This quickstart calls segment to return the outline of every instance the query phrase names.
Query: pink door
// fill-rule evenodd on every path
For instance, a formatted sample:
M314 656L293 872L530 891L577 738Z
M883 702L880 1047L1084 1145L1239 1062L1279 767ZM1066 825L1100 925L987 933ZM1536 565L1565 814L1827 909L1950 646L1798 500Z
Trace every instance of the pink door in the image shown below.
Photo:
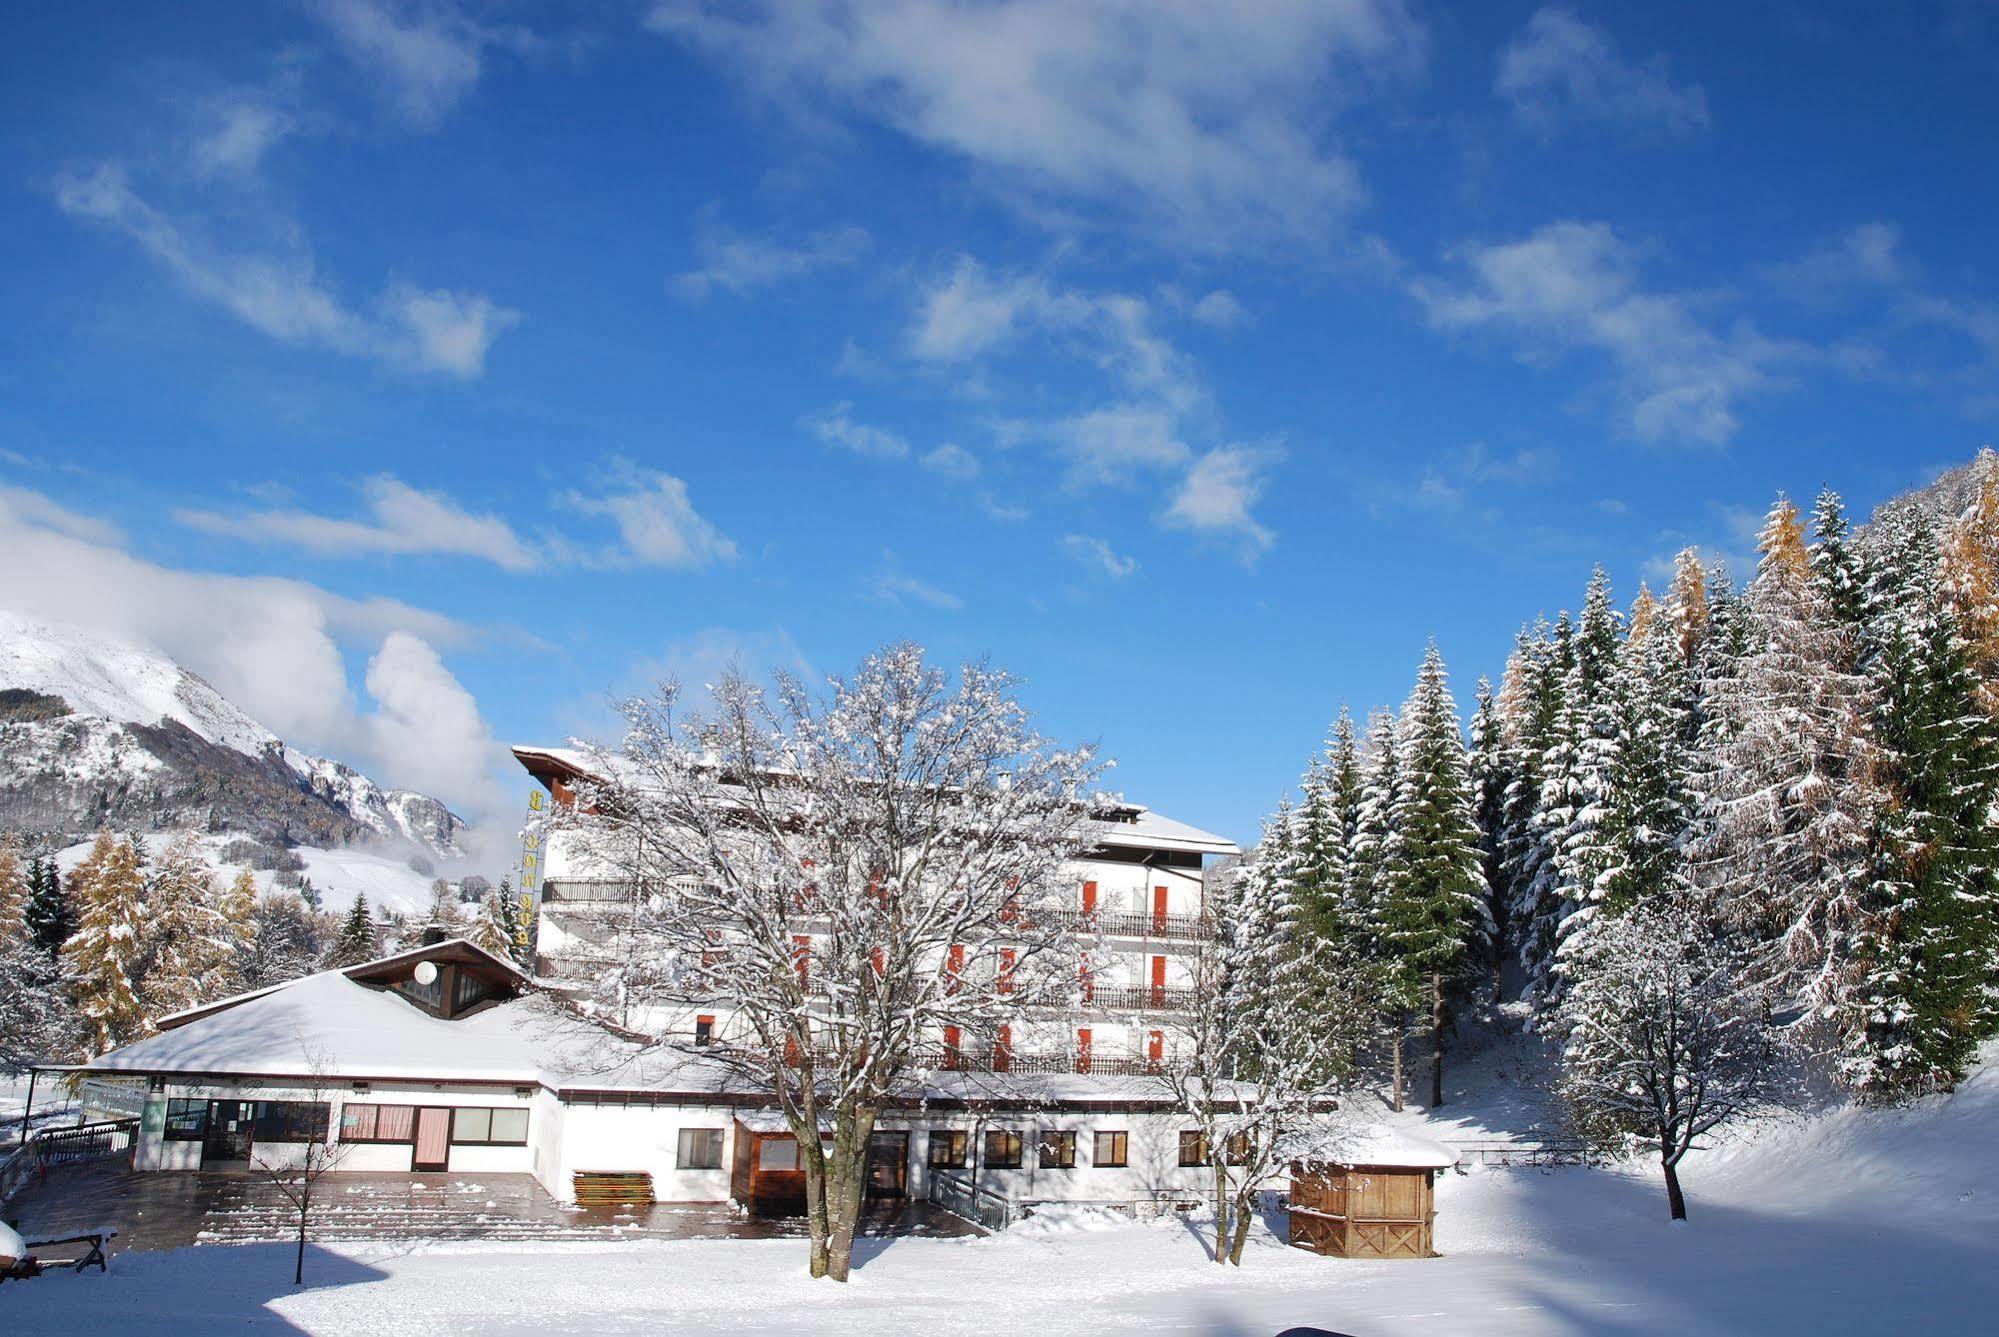
M447 1108L427 1107L418 1110L413 1167L418 1172L442 1172L448 1167L448 1157L450 1112Z

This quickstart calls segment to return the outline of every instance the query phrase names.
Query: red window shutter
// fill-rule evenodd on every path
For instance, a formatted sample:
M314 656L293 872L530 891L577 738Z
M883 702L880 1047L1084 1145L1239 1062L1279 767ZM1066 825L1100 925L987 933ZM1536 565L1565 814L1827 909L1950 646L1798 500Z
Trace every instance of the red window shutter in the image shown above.
M1147 1037L1146 1059L1151 1062L1157 1063L1163 1060L1163 1030L1150 1030Z
M948 977L947 992L954 994L959 991L965 958L965 950L963 944L951 944L947 954L947 973Z
M797 973L801 988L809 988L809 976L811 939L809 935L796 935L794 939L794 956Z
M1017 959L1016 949L1002 948L999 952L999 971L997 981L997 990L1002 993L1011 993L1015 987L1014 975Z
M1082 895L1081 907L1084 914L1089 915L1094 914L1097 908L1098 886L1096 881L1092 880L1082 883Z
M1151 958L1151 1001L1154 1006L1163 1006L1165 1001L1166 973L1166 956L1156 955Z
M1086 958L1079 963L1079 975L1080 989L1082 1000L1086 1002L1092 1001L1094 997L1094 987L1093 972L1090 961Z
M1153 887L1153 911L1155 932L1164 933L1166 919L1168 890L1166 886L1161 885Z
M885 949L878 947L872 950L871 955L872 968L876 976L879 977L885 974Z
M1093 1038L1091 1028L1079 1028L1077 1035L1077 1048L1076 1071L1080 1074L1086 1074L1091 1071Z
M944 1044L944 1064L946 1068L955 1069L961 1065L961 1028L954 1025L948 1025L943 1028Z
M1005 1072L1010 1069L1011 1049L1011 1026L1003 1025L998 1028L995 1040L993 1059L994 1071Z

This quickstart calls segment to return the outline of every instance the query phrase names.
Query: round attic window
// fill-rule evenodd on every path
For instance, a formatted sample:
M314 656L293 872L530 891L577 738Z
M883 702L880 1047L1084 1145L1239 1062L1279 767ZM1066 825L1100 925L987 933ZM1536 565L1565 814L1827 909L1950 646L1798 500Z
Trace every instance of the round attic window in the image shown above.
M421 961L414 967L413 978L418 985L428 986L436 982L438 975L438 969L435 963L430 961Z

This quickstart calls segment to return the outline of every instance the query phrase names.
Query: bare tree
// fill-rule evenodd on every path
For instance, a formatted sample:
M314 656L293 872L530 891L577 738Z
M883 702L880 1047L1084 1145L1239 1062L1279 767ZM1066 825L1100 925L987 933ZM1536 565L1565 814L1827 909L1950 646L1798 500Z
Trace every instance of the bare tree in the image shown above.
M806 1182L812 1275L846 1280L863 1195L867 1149L878 1115L892 1096L938 1067L1005 1065L1028 1006L1073 1001L1079 989L1077 950L1055 915L1062 866L1093 844L1095 750L1061 750L1034 732L1009 674L982 664L964 666L954 682L910 643L885 648L817 696L786 674L770 695L733 670L714 687L712 712L682 715L675 684L623 705L627 733L619 749L590 748L596 782L582 784L566 817L580 857L631 886L616 950L606 952L601 992L661 1045L695 1046L690 1016L712 1013L719 1023L699 1051L772 1096L797 1139Z
M1634 1144L1656 1150L1663 1171L1672 1220L1687 1218L1677 1167L1701 1137L1740 1117L1789 1100L1791 1068L1761 996L1742 985L1739 961L1686 895L1600 923L1561 1008L1567 1039L1561 1089L1579 1127L1597 1144Z
M1298 924L1287 875L1267 840L1257 857L1212 880L1206 900L1215 925L1213 942L1202 956L1189 1012L1160 1074L1177 1105L1197 1124L1211 1173L1216 1216L1214 1262L1239 1266L1263 1182L1290 1161L1324 1154L1341 1130L1337 1099L1354 1074L1354 1055L1382 1034L1381 972L1351 964Z
M304 1134L302 1140L281 1144L296 1149L296 1155L253 1155L252 1162L287 1199L297 1214L294 1285L302 1285L304 1256L310 1228L316 1185L320 1177L337 1166L348 1148L335 1140L331 1120L331 1096L340 1086L334 1079L332 1056L308 1045L305 1050L308 1063L307 1104L318 1113L301 1128L289 1128L288 1135Z

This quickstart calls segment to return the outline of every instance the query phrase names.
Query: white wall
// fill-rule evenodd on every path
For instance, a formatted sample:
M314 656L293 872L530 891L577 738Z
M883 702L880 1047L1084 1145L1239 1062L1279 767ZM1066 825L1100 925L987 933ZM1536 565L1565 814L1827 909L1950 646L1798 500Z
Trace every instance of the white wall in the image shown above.
M651 1173L655 1199L661 1202L720 1202L728 1200L730 1171L734 1149L735 1109L724 1106L633 1106L574 1103L564 1108L561 1165L556 1182L542 1181L556 1196L566 1201L573 1197L571 1176L577 1172ZM720 1128L724 1135L721 1167L714 1170L681 1169L676 1163L678 1138L681 1128Z

